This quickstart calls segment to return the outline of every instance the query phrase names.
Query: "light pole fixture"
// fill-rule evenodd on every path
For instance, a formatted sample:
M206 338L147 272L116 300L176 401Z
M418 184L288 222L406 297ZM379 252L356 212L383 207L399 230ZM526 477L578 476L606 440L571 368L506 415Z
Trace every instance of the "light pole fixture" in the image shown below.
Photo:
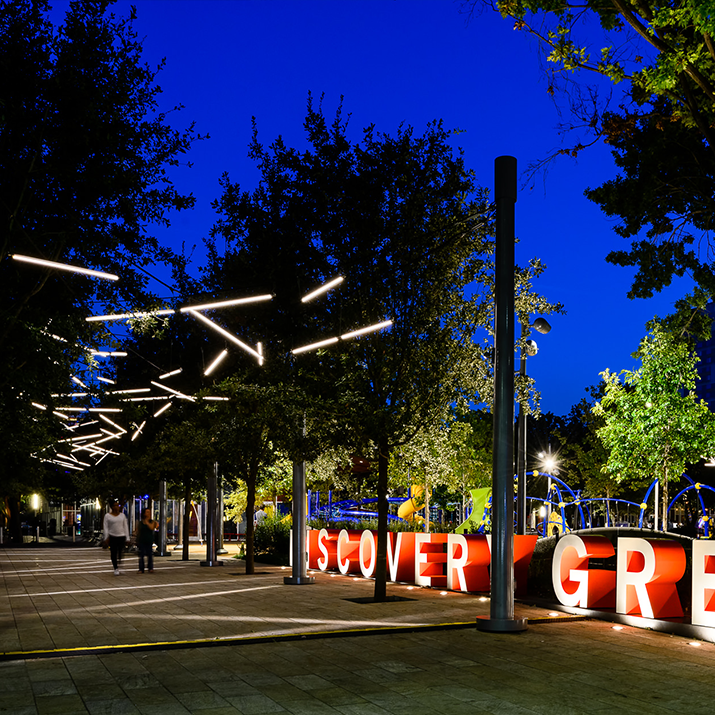
M517 432L517 534L526 535L527 496L526 488L527 423L526 400L519 402L519 410ZM526 382L526 357L537 355L538 349L536 342L527 338L530 328L534 329L541 334L547 334L551 329L550 323L541 317L537 317L531 325L521 322L521 333L524 346L521 351L520 360L520 374L522 385Z
M527 620L514 618L514 571L513 567L514 547L514 478L514 288L515 251L514 208L517 196L517 163L514 157L502 156L495 159L496 241L495 250L495 353L493 427L493 495L492 502L493 518L491 560L491 586L490 617L477 617L477 629L488 632L519 632L527 629Z

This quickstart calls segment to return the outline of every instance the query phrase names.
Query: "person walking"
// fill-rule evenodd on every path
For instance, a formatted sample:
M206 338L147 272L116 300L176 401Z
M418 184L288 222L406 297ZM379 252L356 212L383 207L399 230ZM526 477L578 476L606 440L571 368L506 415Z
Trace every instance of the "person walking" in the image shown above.
M125 514L121 511L121 506L115 499L111 505L111 511L105 514L104 518L103 529L104 539L103 546L109 546L112 564L114 568L114 575L120 575L119 567L126 543L129 539L129 526Z
M153 573L153 555L154 533L159 526L158 522L152 519L151 508L144 508L142 515L142 519L137 528L136 539L138 551L139 563L139 573L145 573L145 555L147 559L147 565L149 573Z

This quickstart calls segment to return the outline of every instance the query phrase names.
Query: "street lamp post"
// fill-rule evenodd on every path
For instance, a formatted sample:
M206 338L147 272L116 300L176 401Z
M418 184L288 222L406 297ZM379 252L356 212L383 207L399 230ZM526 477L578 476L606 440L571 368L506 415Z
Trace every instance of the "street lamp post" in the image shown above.
M527 428L526 399L519 402L519 410L517 432L517 534L526 535L527 496L526 479ZM533 328L541 334L547 334L551 329L550 324L543 318L539 317L530 326L524 323L521 324L521 332L524 345L521 350L520 359L520 370L521 384L524 385L526 380L526 358L537 354L538 349L535 341L527 339L529 329Z

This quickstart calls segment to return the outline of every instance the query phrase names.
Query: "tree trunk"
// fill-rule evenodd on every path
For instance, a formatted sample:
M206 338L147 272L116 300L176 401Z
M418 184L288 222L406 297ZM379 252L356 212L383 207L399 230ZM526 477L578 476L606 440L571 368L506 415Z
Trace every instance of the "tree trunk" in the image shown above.
M378 446L378 483L377 487L378 511L377 548L376 559L374 602L383 602L387 600L386 586L387 576L388 502L387 498L388 490L388 473L389 447L384 442Z
M256 487L256 475L250 467L246 480L247 490L246 523L246 547L245 552L246 574L255 574L254 558L255 554L254 545L254 519Z
M191 506L191 493L190 478L187 476L185 483L184 505L183 524L182 555L182 561L189 561L189 535Z
M20 543L23 541L20 514L20 499L19 495L13 494L8 497L7 501L9 509L8 522L10 537L12 541Z

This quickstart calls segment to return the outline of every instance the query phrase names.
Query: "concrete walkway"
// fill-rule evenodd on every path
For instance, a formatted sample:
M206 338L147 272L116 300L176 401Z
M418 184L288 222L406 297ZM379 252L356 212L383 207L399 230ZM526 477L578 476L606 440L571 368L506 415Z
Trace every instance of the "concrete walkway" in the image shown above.
M372 595L372 581L317 572L314 585L287 586L282 583L289 570L258 564L254 576L245 576L243 563L225 556L222 567L201 567L206 551L193 546L190 561L181 561L180 551L156 560L154 574L136 574L136 557L125 557L122 575L114 577L106 550L89 546L44 547L0 548L0 713L179 714L340 713L344 715L524 713L711 713L715 711L715 644L691 645L686 639L629 627L614 631L611 623L552 616L542 609L517 604L517 616L530 618L529 630L520 634L483 634L473 626L476 616L489 614L489 601L476 596L391 585L388 593L407 599L381 604L348 601Z

